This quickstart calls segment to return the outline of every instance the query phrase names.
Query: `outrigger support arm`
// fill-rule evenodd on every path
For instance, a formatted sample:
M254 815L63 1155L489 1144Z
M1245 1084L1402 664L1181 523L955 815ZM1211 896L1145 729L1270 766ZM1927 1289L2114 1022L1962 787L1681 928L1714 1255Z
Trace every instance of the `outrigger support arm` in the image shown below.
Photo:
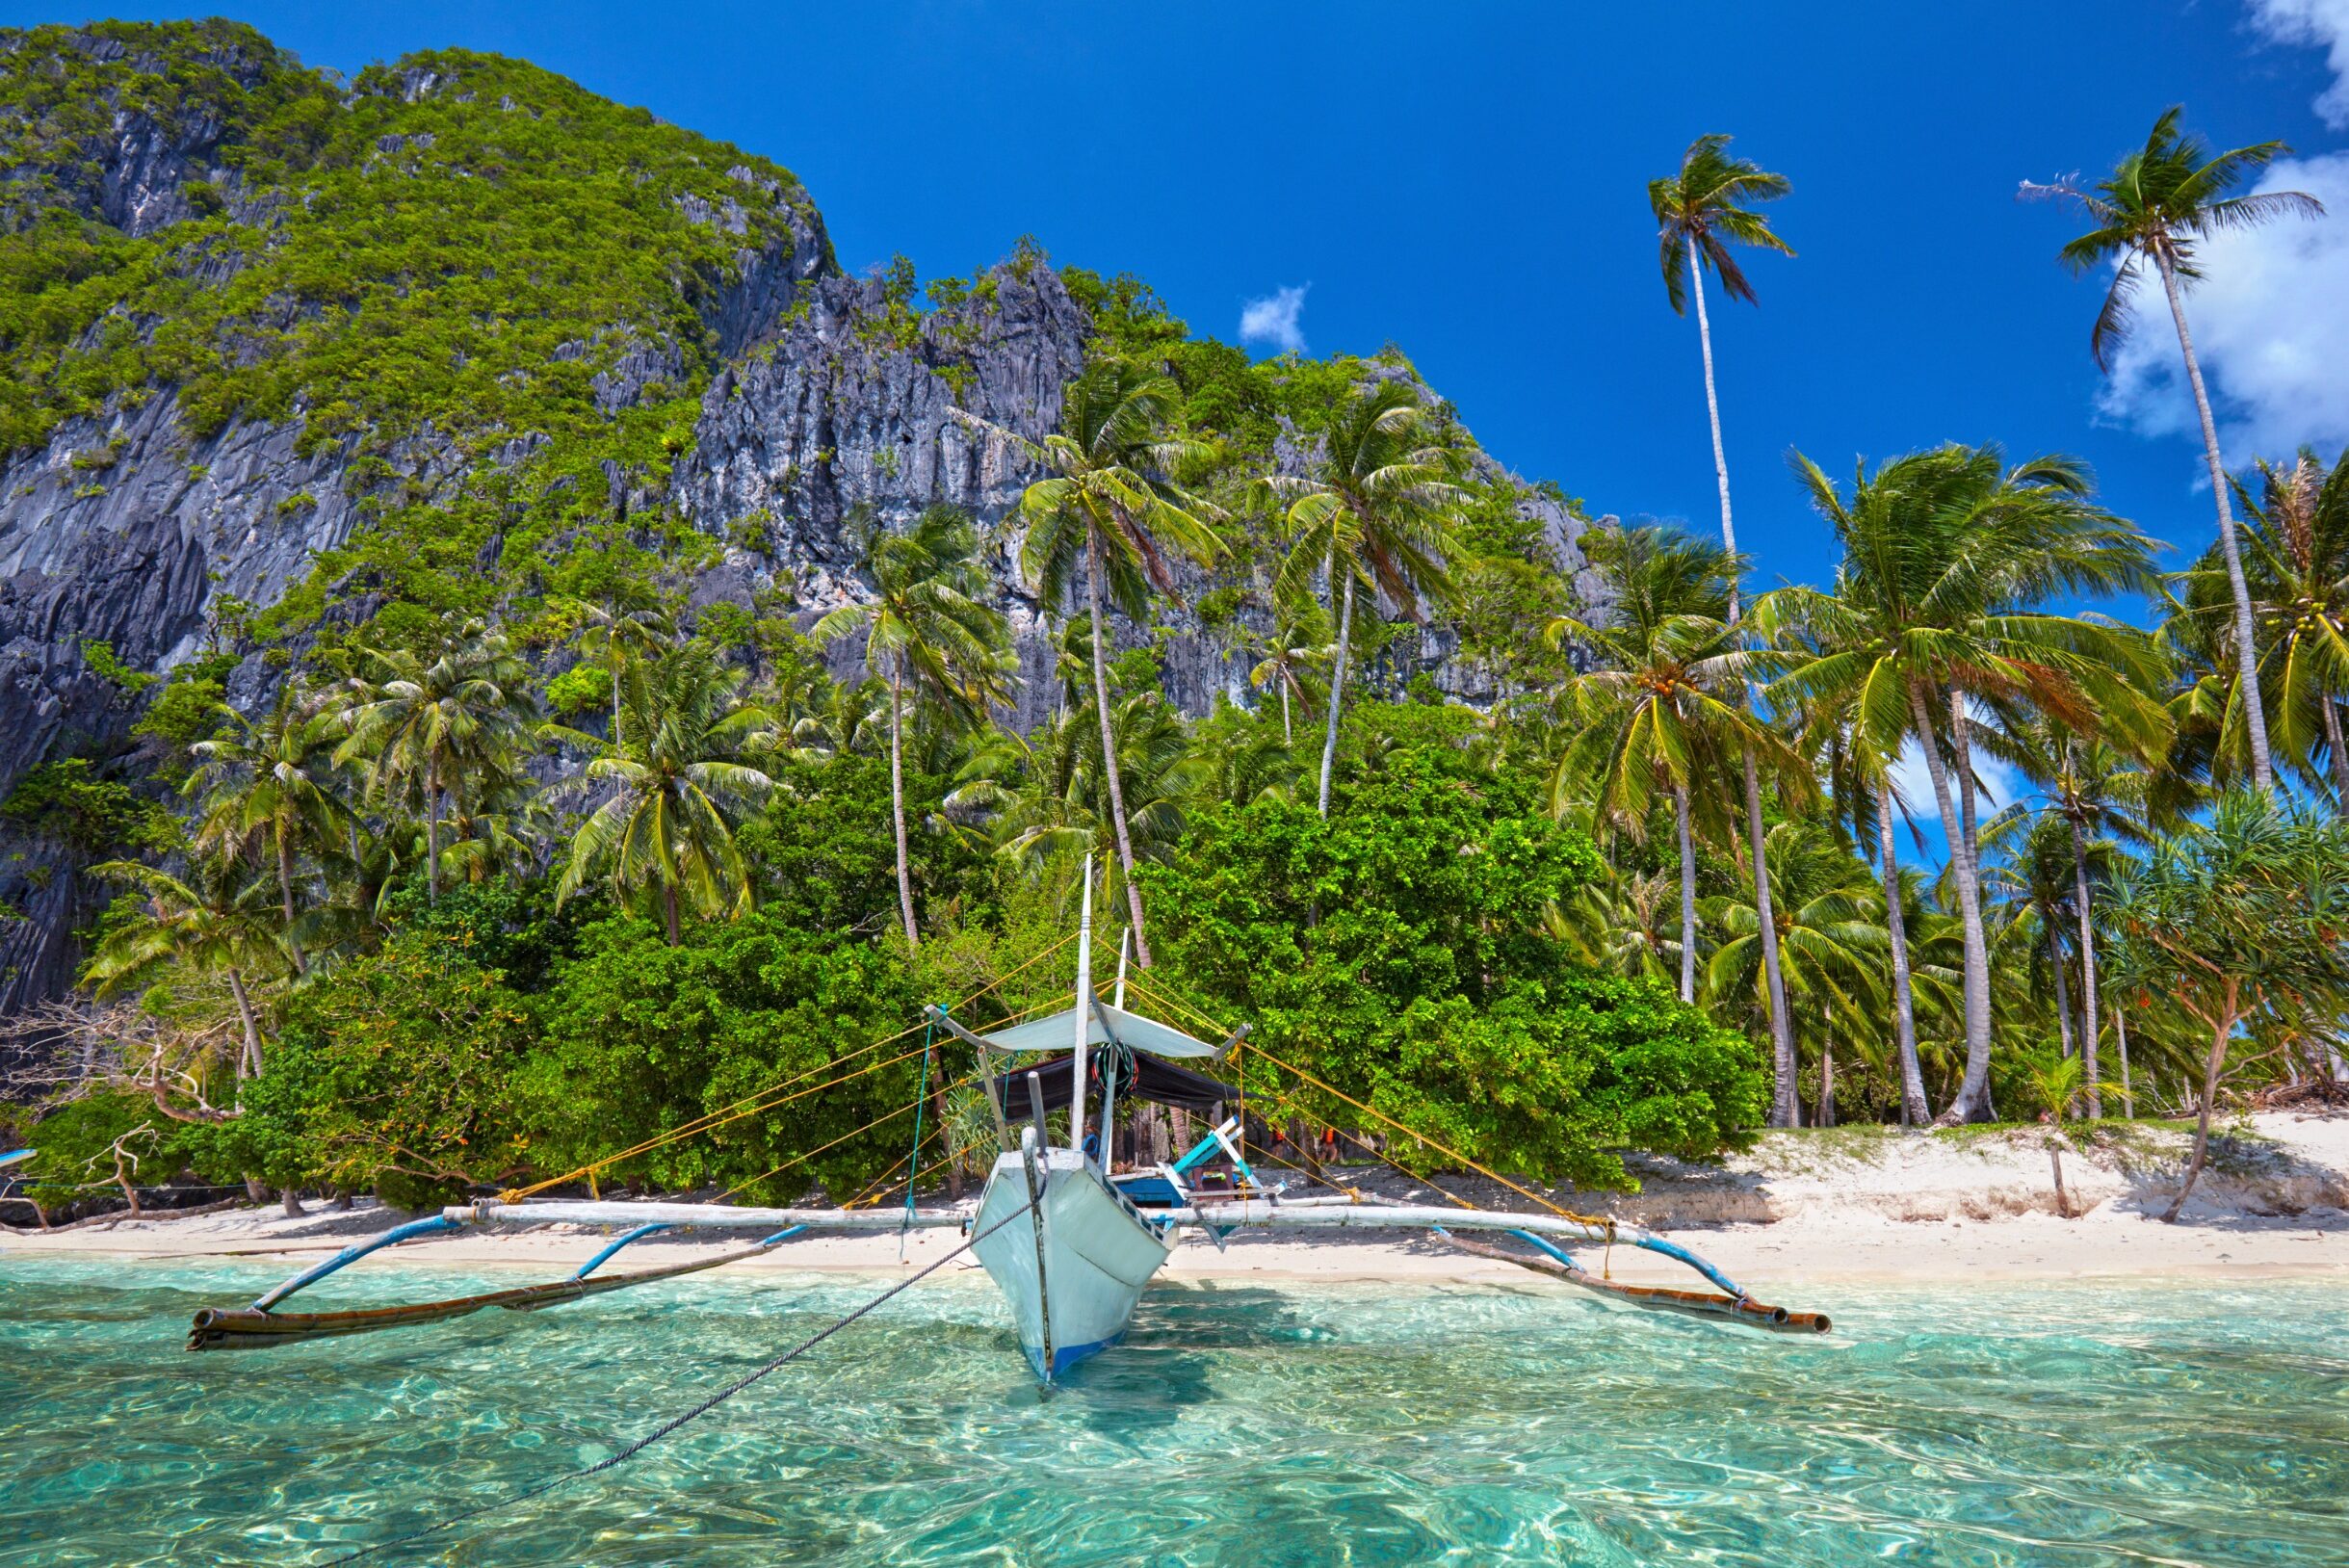
M603 1202L575 1200L535 1200L522 1205L485 1201L445 1208L442 1217L457 1223L524 1226L562 1223L643 1226L653 1224L677 1229L761 1229L769 1231L796 1227L812 1230L893 1232L909 1222L901 1209L821 1210L740 1207L689 1203ZM909 1221L916 1228L960 1227L967 1217L956 1211L917 1211Z
M1825 1332L1830 1320L1822 1314L1795 1313L1760 1303L1719 1269L1687 1249L1638 1228L1557 1215L1407 1205L1230 1202L1205 1207L1196 1204L1165 1213L1166 1222L1222 1228L1300 1229L1424 1229L1438 1234L1463 1249L1544 1271L1647 1305L1716 1313L1774 1327ZM1552 1237L1596 1244L1611 1242L1651 1251L1689 1266L1726 1294L1722 1295L1622 1285L1593 1276L1544 1238ZM1551 1255L1532 1260L1449 1235L1452 1231L1508 1231Z

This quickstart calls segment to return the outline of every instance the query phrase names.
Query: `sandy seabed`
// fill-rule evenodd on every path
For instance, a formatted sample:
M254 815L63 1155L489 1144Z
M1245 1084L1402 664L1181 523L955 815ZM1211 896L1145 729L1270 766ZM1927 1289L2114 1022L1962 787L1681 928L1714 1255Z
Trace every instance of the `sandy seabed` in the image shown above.
M2155 1219L2174 1189L2179 1136L2164 1129L2105 1145L2090 1137L2065 1156L2069 1216L2056 1214L2051 1170L2041 1134L2028 1130L1952 1137L1855 1129L1770 1135L1720 1166L1646 1165L1638 1195L1572 1194L1573 1207L1599 1206L1694 1248L1759 1298L1798 1308L1810 1284L2051 1280L2101 1276L2232 1279L2349 1271L2349 1118L2269 1112L2250 1119L2175 1225ZM409 1217L365 1200L345 1213L318 1206L299 1219L267 1208L91 1223L58 1232L0 1231L0 1256L285 1262L289 1272ZM1164 1269L1175 1280L1229 1279L1524 1283L1529 1276L1509 1265L1462 1254L1433 1237L1401 1232L1287 1237L1235 1236L1222 1247L1188 1233ZM428 1237L379 1256L404 1266L518 1267L549 1275L575 1267L607 1242L611 1229L568 1226ZM746 1270L829 1269L888 1276L919 1269L960 1244L957 1231L932 1228L902 1235L813 1236L735 1267ZM650 1267L744 1244L739 1232L637 1242L624 1267ZM1679 1264L1620 1245L1605 1260L1614 1277L1636 1283L1697 1284ZM1390 1176L1375 1188L1383 1198L1431 1201L1434 1194ZM1468 1192L1484 1207L1532 1207L1497 1189Z

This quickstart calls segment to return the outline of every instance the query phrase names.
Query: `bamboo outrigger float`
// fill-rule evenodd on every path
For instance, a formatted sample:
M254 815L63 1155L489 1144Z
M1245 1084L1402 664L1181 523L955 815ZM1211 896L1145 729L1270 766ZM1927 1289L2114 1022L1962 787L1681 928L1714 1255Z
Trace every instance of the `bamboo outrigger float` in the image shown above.
M966 1028L941 1006L927 1009L930 1024L977 1047L982 1065L1066 1047L1065 1057L981 1078L1002 1147L975 1207L927 1210L905 1209L805 1209L557 1199L481 1199L396 1228L293 1277L246 1307L199 1310L188 1338L189 1350L251 1348L442 1321L494 1307L523 1312L766 1256L802 1234L955 1228L1004 1294L1021 1350L1045 1384L1123 1338L1142 1294L1185 1233L1202 1234L1220 1246L1233 1232L1422 1231L1472 1255L1504 1261L1632 1305L1700 1315L1783 1332L1827 1332L1828 1317L1762 1303L1696 1253L1642 1229L1563 1210L1519 1188L1549 1214L1374 1202L1354 1191L1296 1195L1262 1181L1243 1156L1240 1117L1226 1117L1179 1159L1146 1169L1113 1173L1104 1163L1119 1094L1196 1111L1239 1100L1239 1090L1176 1062L1221 1059L1245 1031L1214 1045L1126 1007L1124 961L1112 1002L1096 995L1091 980L1091 881L1088 865L1081 920L1076 992L1068 1008L982 1033ZM627 1227L588 1263L565 1279L439 1301L325 1313L278 1312L284 1300L365 1256L404 1241L455 1231L559 1224ZM628 1273L597 1274L616 1252L648 1235L696 1230L764 1231L755 1243L718 1256ZM1699 1292L1625 1284L1587 1269L1566 1247L1575 1244L1643 1249L1684 1264L1714 1288ZM1066 1108L1072 1146L1054 1146L1047 1134L1047 1112ZM1461 1233L1504 1232L1533 1250L1522 1253ZM1230 1186L1208 1187L1201 1169L1225 1162ZM1086 1088L1103 1085L1097 1120Z

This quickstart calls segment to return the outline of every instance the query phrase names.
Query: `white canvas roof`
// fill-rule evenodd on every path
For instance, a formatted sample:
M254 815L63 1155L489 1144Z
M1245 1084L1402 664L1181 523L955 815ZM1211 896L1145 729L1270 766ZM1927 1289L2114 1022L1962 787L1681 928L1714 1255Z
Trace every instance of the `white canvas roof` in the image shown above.
M1217 1049L1172 1027L1103 1003L1088 1023L1087 1046L1108 1043L1112 1030L1118 1043L1164 1058L1206 1058L1217 1055ZM1075 1006L979 1036L992 1048L1008 1053L1067 1051L1074 1042ZM1103 1026L1104 1016L1109 1020L1109 1032Z

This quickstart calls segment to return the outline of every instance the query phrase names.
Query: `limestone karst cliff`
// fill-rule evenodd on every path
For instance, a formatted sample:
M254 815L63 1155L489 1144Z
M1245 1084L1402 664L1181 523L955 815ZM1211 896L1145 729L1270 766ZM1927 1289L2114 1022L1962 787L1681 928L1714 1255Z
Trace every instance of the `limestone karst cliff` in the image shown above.
M624 536L664 557L696 608L727 603L801 624L859 591L858 538L945 500L990 527L999 589L1020 640L1026 723L1048 699L1053 616L1020 578L1011 511L1031 473L1015 447L973 431L958 412L1033 438L1057 421L1061 387L1105 330L1100 309L1031 246L922 305L900 277L844 274L812 199L789 171L513 61L452 52L414 56L345 81L307 68L246 27L212 22L0 32L0 799L42 767L71 758L144 788L163 742L139 727L172 674L203 662L232 703L262 702L288 666L361 630L396 638L441 617L487 613L521 620L577 578L583 557ZM0 823L0 1012L58 992L71 980L72 935L102 897L77 870L101 852L19 811ZM1192 714L1248 691L1231 625L1247 625L1266 558L1244 550L1198 589L1243 589L1221 631L1180 605L1121 640L1158 636L1169 697ZM1507 547L1573 591L1583 520L1554 492L1517 482L1452 425L1452 437ZM1404 638L1392 659L1471 697L1491 681L1442 624ZM1274 407L1252 414L1266 461L1295 461L1312 437ZM1410 375L1393 358L1356 364L1360 375ZM552 638L535 651L552 667L569 657Z

